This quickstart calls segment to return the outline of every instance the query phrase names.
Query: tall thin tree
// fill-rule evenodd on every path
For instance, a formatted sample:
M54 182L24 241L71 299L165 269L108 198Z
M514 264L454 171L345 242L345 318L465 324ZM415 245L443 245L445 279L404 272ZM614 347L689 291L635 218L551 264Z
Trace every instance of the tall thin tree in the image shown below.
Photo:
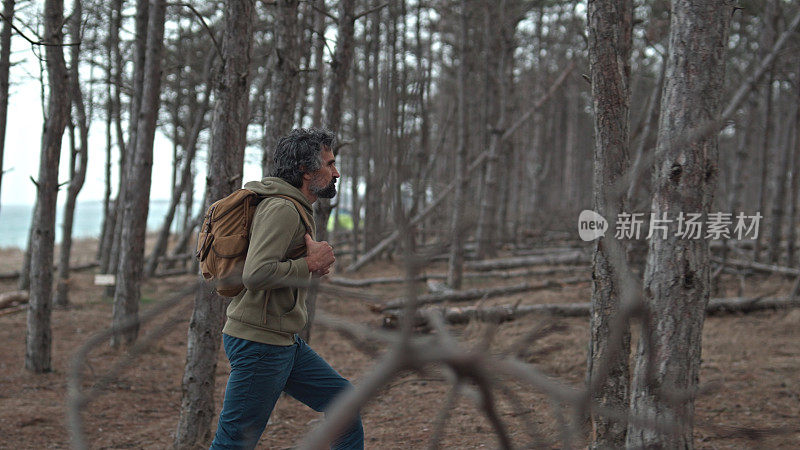
M221 71L216 84L209 155L205 207L240 187L242 182L246 133L249 117L249 92L252 75L251 70L251 53L254 25L254 0L231 0L225 3L225 28L222 46ZM214 401L215 371L227 301L217 295L212 287L202 286L196 292L193 311L188 331L187 354L182 384L182 397L180 417L174 441L175 448L192 448L198 445L207 445L211 437L210 425L215 411Z
M342 137L340 131L342 116L342 100L347 83L353 58L354 48L355 0L343 0L339 3L337 42L331 63L331 77L328 86L325 104L325 127L336 135L338 140ZM332 208L330 199L320 198L314 204L315 238L319 241L327 240L327 225ZM307 324L302 334L304 339L311 340L311 328L314 318L316 301L318 292L316 287L313 283L306 300L308 316ZM333 149L334 154L338 154L338 147Z
M2 187L3 165L7 119L9 90L10 60L10 53L12 30L11 23L14 17L15 7L15 0L3 0L3 27L0 33L0 188Z
M630 64L632 44L632 1L599 0L588 3L587 14L589 33L589 53L595 132L594 159L594 209L613 223L618 214L625 209L624 195L613 195L609 189L629 168L629 136ZM597 241L593 261L593 282L590 326L591 338L587 372L589 385L592 389L592 400L607 408L624 412L628 403L630 335L627 329L621 333L622 339L612 343L612 327L620 308L620 289L614 272L622 269L613 265L614 257L625 257L619 243L608 241L614 237L607 235ZM595 413L592 418L593 433L591 447L596 448L619 448L625 445L625 423Z
M117 328L128 321L137 319L139 306L141 282L143 275L145 237L149 204L153 155L153 149L160 99L166 4L165 0L150 0L147 40L143 79L143 87L136 134L135 145L128 150L132 153L129 161L123 207L125 212L121 224L121 241L114 299L113 323ZM112 346L129 345L136 341L138 334L138 325L128 327L125 331L115 331L111 341Z
M54 301L55 306L63 308L69 306L69 294L70 258L72 243L72 235L77 197L83 187L86 176L88 160L88 140L90 119L87 115L87 111L79 77L79 70L81 45L72 45L70 51L69 86L73 109L73 122L77 125L79 141L79 146L71 145L70 150L70 179L67 190L67 195L62 221L62 234L59 255L58 273ZM81 27L83 15L82 0L73 0L73 9L69 19L69 35L75 44L79 44L82 32ZM76 141L71 139L72 144Z
M670 220L665 233L659 232L651 237L645 272L643 329L637 352L631 398L631 413L652 422L668 425L666 429L635 423L629 425L626 443L628 447L693 448L694 401L699 379L702 333L709 292L709 240L704 236L697 240L678 233L679 214L700 213L704 219L709 212L718 176L718 144L716 134L692 140L685 145L674 145L692 133L701 124L717 119L725 70L725 55L733 6L726 0L674 0L671 5L669 49L659 122L651 208L656 218Z
M459 55L461 66L457 73L458 117L458 141L455 159L455 192L452 204L453 212L450 222L451 247L448 266L447 284L454 289L460 289L462 281L464 253L464 247L463 238L465 234L465 228L463 223L467 182L466 166L467 162L468 128L466 92L467 88L466 73L468 69L465 60L467 56L468 48L468 21L467 0L460 0L460 24Z
M265 136L263 141L262 168L263 176L268 176L271 171L271 160L273 151L278 139L283 135L289 132L294 122L294 114L300 89L300 43L298 37L300 30L298 18L298 0L279 0L274 7L276 11L276 15L274 35L274 52L273 57L275 64L272 76L272 85L270 91L270 103L266 120Z
M69 117L70 96L68 86L68 75L62 45L64 41L63 37L64 9L63 0L46 0L44 5L46 54L48 89L47 113L42 140L39 174L37 184L37 197L31 236L30 296L27 321L25 369L38 373L51 371L51 354L52 334L50 321L52 304L53 258L56 204L58 189L58 171L63 133Z

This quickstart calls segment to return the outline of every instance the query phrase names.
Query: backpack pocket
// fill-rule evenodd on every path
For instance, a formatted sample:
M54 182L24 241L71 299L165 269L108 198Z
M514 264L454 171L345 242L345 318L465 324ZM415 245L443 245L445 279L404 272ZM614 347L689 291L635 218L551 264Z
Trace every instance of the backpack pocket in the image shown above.
M216 289L219 294L226 297L231 297L235 296L244 289L242 282L242 278L244 259L242 257L247 253L249 242L247 236L243 235L231 235L220 237L214 240L211 246L212 254L208 256L208 260L213 261L214 271L218 279Z
M248 237L239 233L238 235L222 236L213 240L211 244L211 248L216 256L220 258L236 258L245 255L248 249ZM219 270L223 268L218 265Z

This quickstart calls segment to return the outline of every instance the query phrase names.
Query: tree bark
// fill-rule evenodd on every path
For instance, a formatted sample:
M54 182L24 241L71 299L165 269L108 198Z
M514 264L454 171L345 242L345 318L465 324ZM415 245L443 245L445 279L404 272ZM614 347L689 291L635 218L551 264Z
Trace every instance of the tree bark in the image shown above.
M124 196L124 218L121 224L121 238L114 299L113 324L118 326L138 316L141 283L143 276L144 248L150 193L153 158L153 149L160 99L166 4L166 0L150 0L143 88L135 141L135 145L130 148L131 156L126 179L126 192ZM112 336L111 345L115 347L134 344L138 335L138 324L123 332L117 332Z
M104 246L108 232L114 232L109 229L110 221L110 211L112 207L111 198L112 141L112 131L114 119L114 106L115 106L113 94L114 50L115 43L118 38L116 32L119 28L115 26L115 16L118 10L115 6L121 7L120 0L116 0L109 9L107 18L108 22L107 36L105 43L106 68L105 72L106 76L106 111L105 126L106 148L105 179L105 188L103 200L103 210L101 230L98 242L96 257L98 261L102 261L104 254Z
M795 258L797 229L797 214L800 207L800 108L796 108L794 123L794 148L792 154L792 174L790 188L788 224L788 232L787 265L791 267L797 267L798 264ZM800 105L800 82L796 87L797 91L796 100ZM800 66L798 66L798 79L800 79Z
M246 142L246 131L250 115L249 106L249 93L252 76L251 65L255 8L254 0L231 0L225 3L225 27L222 45L222 57L220 73L216 84L209 155L207 184L203 212L215 201L222 198L241 186ZM192 448L196 446L207 446L212 435L210 427L215 410L214 401L215 372L227 302L208 286L201 286L196 293L188 333L186 362L182 383L181 411L174 442L174 448Z
M775 65L773 61L769 68L768 81L764 87L764 119L762 133L761 152L761 167L758 212L766 211L768 206L769 194L772 181L769 177L771 156L771 147L773 140L773 86L775 79ZM774 44L778 17L777 0L767 0L765 6L765 24L759 44L760 52L764 52ZM756 240L754 251L754 260L759 261L761 257L763 241L766 233L760 233ZM772 220L768 218L770 225Z
M3 165L7 119L9 92L10 56L12 31L11 24L14 18L15 6L15 0L3 0L3 15L5 18L0 36L0 193L2 187Z
M609 229L619 213L625 210L624 196L611 194L607 188L617 182L629 167L630 87L630 64L632 44L632 1L597 0L589 3L587 11L589 30L589 55L595 131L593 191L595 211L609 220ZM617 411L624 411L628 405L630 334L626 324L619 341L611 337L616 334L612 329L621 308L619 272L624 269L617 258L627 258L623 246L618 242L610 242L614 237L608 234L597 241L593 258L592 289L590 324L590 343L587 361L587 383L591 390L592 400L602 406ZM592 414L592 441L589 447L598 449L623 447L625 442L626 425L601 414Z
M70 100L68 85L68 75L63 52L63 0L45 0L45 41L51 44L45 47L49 89L47 113L42 140L36 207L31 235L30 300L27 317L25 368L36 373L50 372L51 368L51 356L52 334L50 321L52 308L53 254L55 227L56 202L58 191L58 169L60 157L62 136L68 119Z
M108 268L112 273L116 274L119 267L123 227L125 216L125 210L128 200L126 199L129 173L136 153L138 124L142 100L142 96L136 93L143 93L148 37L150 0L137 0L135 18L135 36L133 56L134 61L133 78L132 84L133 88L129 106L128 134L127 151L120 151L119 178L119 184L115 208L116 215L114 232L109 254ZM124 67L119 65L116 72L121 76ZM117 295L111 292L107 290L108 295ZM121 124L118 130L118 134L121 134ZM120 108L117 113L121 113Z
M504 130L506 123L507 97L509 89L508 67L508 58L514 51L509 48L512 41L509 37L514 35L518 21L508 19L505 12L508 8L506 0L502 0L497 7L498 18L492 17L491 11L495 7L487 3L485 22L486 34L485 39L493 44L487 43L487 60L495 63L494 72L494 90L498 95L491 95L491 101L490 113L497 116L497 120L490 130L489 145L489 153L487 157L483 195L481 201L477 229L477 238L478 242L477 255L479 259L496 256L496 251L499 246L497 240L498 225L504 226L497 221L496 213L500 198L498 184L498 174L503 172L499 170L500 148L500 138ZM489 58L490 54L498 55L493 58ZM493 19L498 21L493 26Z
M467 0L460 0L460 39L461 43L459 51L461 67L457 75L458 117L458 141L454 167L455 173L455 191L452 204L453 210L449 229L451 238L450 247L450 257L448 263L448 274L447 285L453 289L461 289L464 257L463 242L465 234L464 217L465 200L467 185L467 176L468 130L466 90L466 72L469 70L466 59L468 48L467 38L468 34L468 23Z
M274 7L276 11L274 36L274 54L275 64L272 75L272 84L270 90L270 103L266 119L262 159L262 176L270 176L273 152L279 138L290 131L294 122L294 115L300 88L300 43L298 37L300 30L298 19L298 0L278 0Z
M340 129L341 121L342 99L347 83L353 58L355 13L355 0L341 0L338 13L338 27L336 48L331 63L331 78L328 86L325 104L325 127L341 140ZM314 205L314 213L316 240L321 241L327 240L327 225L332 207L329 199L319 198ZM309 310L309 315L313 309L313 304ZM337 148L333 152L337 154Z
M720 113L720 100L725 68L725 56L732 6L725 0L692 1L674 0L671 5L670 44L662 100L653 184L654 188L651 210L659 217L668 212L671 220L666 239L651 239L645 272L643 328L637 351L631 399L631 414L671 426L669 431L633 424L629 425L626 443L627 447L693 448L694 399L699 378L702 330L709 297L709 239L682 239L675 236L677 212L708 214L718 176L718 149L716 133L689 141L687 145L677 146L671 145L694 130L697 124L714 122Z
M342 100L347 83L353 58L355 14L355 0L341 0L339 6L337 44L331 63L331 79L329 84L325 106L325 118L326 128L332 132L340 140L340 132ZM320 198L314 203L315 238L318 242L328 240L327 225L332 207L330 199ZM311 341L311 328L314 320L316 300L318 293L316 284L312 284L307 296L306 303L308 318L306 326L302 334L305 340ZM334 154L338 153L337 148L333 148Z
M314 57L314 67L315 69L313 83L314 87L313 91L312 110L312 126L317 127L322 125L323 93L325 74L324 54L325 42L325 33L327 29L326 18L327 17L315 10L313 23L314 31L314 41L313 45ZM325 8L324 0L315 0L315 4L317 8Z
M88 161L88 146L89 124L79 79L80 45L73 45L70 49L70 73L69 86L73 109L77 116L77 126L79 134L80 148L71 145L70 166L70 180L67 191L67 198L64 210L62 229L62 239L59 254L59 263L54 305L65 309L69 304L69 292L70 258L72 242L72 233L77 197L81 190L85 181ZM82 0L73 0L73 9L70 17L69 34L73 42L79 42L81 38Z

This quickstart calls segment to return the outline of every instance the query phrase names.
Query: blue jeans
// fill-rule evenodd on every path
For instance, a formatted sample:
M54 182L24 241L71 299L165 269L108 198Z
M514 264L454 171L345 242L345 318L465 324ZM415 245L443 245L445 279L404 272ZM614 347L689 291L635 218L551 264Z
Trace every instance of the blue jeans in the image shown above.
M210 449L254 449L267 424L270 415L282 391L319 412L323 412L340 392L351 387L350 383L334 370L299 337L295 335L296 343L290 346L277 346L242 339L223 334L223 342L226 354L231 364L231 371L227 384L223 406L219 419L217 431ZM339 449L364 449L364 435L360 417L356 417L351 426L340 435L332 448Z

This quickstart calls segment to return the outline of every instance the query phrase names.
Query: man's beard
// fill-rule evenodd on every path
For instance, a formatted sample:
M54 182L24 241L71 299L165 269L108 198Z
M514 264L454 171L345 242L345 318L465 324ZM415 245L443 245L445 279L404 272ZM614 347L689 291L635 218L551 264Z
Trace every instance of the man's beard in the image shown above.
M334 178L328 185L321 188L313 185L311 187L311 192L320 198L333 198L336 194L336 181Z

